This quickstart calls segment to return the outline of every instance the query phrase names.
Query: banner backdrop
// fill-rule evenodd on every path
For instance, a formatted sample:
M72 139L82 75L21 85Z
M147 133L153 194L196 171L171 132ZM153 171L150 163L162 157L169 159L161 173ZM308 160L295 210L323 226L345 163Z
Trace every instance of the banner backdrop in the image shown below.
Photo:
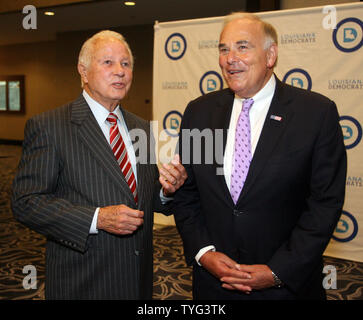
M325 254L331 256L363 262L363 149L362 134L363 112L363 48L363 2L342 5L260 13L260 17L276 27L279 38L279 57L275 72L279 79L292 85L324 94L337 103L348 156L348 171L346 185L346 200L340 220ZM153 101L154 133L158 143L157 148L160 163L170 160L174 150L183 112L189 101L201 95L226 87L222 77L218 63L218 39L222 27L223 17L211 18L162 23L155 23L154 56Z

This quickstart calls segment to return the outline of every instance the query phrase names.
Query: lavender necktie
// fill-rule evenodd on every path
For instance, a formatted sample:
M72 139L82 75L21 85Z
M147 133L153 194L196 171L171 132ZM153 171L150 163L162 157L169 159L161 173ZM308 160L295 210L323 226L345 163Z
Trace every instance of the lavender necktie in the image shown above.
M231 184L230 191L233 200L236 204L246 179L252 157L251 154L250 128L249 111L254 102L252 98L250 98L243 101L242 110L239 116L236 128L235 137L234 153L233 160L231 178Z

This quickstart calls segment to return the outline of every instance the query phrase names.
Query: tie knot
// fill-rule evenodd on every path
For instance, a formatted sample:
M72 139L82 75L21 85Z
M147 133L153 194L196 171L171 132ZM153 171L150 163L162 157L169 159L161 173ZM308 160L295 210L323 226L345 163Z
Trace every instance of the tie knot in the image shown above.
M249 99L245 99L243 102L242 106L242 110L248 112L249 110L252 106L254 102L255 101L251 98L247 98Z
M106 120L112 125L116 124L117 122L118 116L113 113L109 113L109 114Z

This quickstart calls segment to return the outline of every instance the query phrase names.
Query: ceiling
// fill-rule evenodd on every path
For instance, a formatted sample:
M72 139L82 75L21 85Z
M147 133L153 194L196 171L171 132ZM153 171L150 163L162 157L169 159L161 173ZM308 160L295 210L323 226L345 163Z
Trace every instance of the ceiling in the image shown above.
M0 34L0 45L55 40L57 33L75 31L110 28L122 26L143 25L147 24L154 25L155 21L162 22L198 18L222 16L234 11L245 10L247 0L136 0L136 5L132 7L125 6L121 0L106 1L102 0L94 1L85 0L81 1L61 0L40 0L36 1L22 0L16 0L10 1L0 0L0 30L4 30ZM23 28L23 21L29 14L22 14L22 8L29 2L34 4L36 8L36 29L27 30ZM51 10L55 12L54 16L43 15L46 10Z

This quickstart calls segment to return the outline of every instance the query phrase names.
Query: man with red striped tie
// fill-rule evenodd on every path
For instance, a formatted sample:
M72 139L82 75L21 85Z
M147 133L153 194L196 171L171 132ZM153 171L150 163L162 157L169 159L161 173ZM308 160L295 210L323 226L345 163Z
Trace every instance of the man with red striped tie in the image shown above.
M57 109L32 117L26 124L22 156L13 186L12 208L16 219L47 237L46 260L46 299L152 299L153 264L152 236L153 212L171 213L173 193L185 182L186 173L177 156L173 160L158 171L155 161L152 136L149 123L122 108L120 102L126 95L132 83L133 59L131 51L123 36L113 31L102 31L87 40L82 47L79 57L78 67L84 91L78 99ZM138 150L131 142L135 132L143 132L145 140Z

